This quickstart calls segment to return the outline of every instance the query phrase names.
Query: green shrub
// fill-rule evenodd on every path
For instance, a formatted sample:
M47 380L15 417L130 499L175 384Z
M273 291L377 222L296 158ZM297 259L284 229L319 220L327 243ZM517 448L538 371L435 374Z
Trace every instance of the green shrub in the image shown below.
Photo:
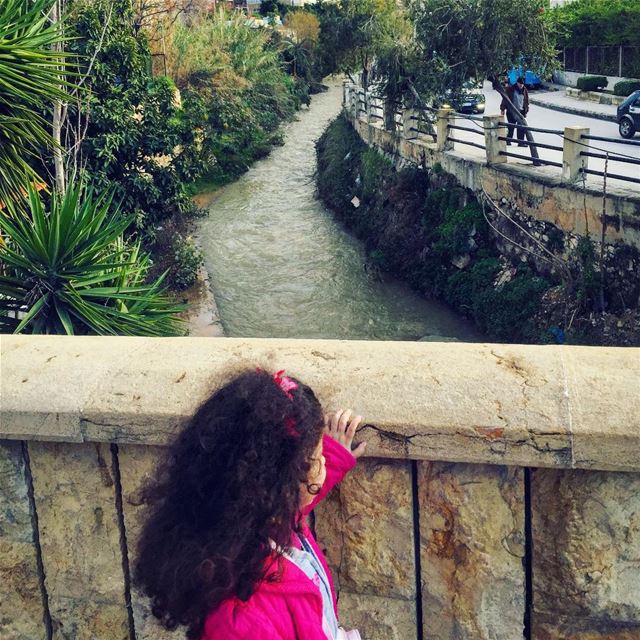
M596 307L600 292L601 280L595 245L593 241L588 237L581 237L578 241L574 254L578 267L578 272L576 292L578 301L587 308Z
M29 184L29 200L25 211L10 202L7 207L9 215L0 215L0 227L5 239L0 245L0 331L9 333L126 335L149 336L174 335L184 332L178 316L185 306L175 304L165 295L162 276L147 283L150 264L149 258L140 251L140 243L125 243L123 233L132 220L120 214L111 204L111 195L94 196L91 190L83 191L81 186L70 186L64 195L53 192L47 210L39 194Z
M134 214L136 228L144 228L172 215L189 211L193 206L185 187L185 181L197 178L210 160L210 152L199 140L205 104L188 94L182 95L182 105L177 99L176 88L172 80L166 77L152 77L148 68L150 53L145 37L134 29L134 13L131 0L114 0L77 3L69 23L69 49L81 60L81 72L86 74L86 105L83 112L87 120L81 149L86 171L97 191L113 190L122 210ZM77 126L75 114L69 120L63 136L74 142Z
M638 41L638 34L640 30L640 3L636 0L579 0L581 1L566 2L549 10L547 14L553 26L557 39L557 44L561 47L583 47L597 45L636 45Z
M216 158L204 175L204 183L223 184L245 172L253 161L267 155L273 146L281 143L282 137L278 129L281 123L292 118L297 108L303 103L308 103L308 85L288 75L283 68L280 43L276 32L266 29L252 29L246 25L246 19L240 15L231 17L223 12L218 12L207 19L189 26L179 25L176 29L173 50L175 69L178 85L186 96L196 94L206 106L200 125L204 146Z
M577 79L577 88L583 91L596 91L607 86L608 82L607 78L604 76L584 76Z
M517 274L514 279L500 287L496 288L489 286L475 297L473 316L477 324L489 335L498 339L511 341L521 339L529 341L533 337L538 338L538 333L533 324L533 317L539 309L542 295L550 287L550 283L543 278L532 274L527 268Z
M444 214L444 220L437 230L438 238L434 245L434 250L446 259L461 255L469 252L472 246L472 234L477 233L477 228L485 224L482 212L476 201L461 209L453 208L447 209Z
M198 271L204 262L202 254L191 238L177 235L173 243L173 256L174 260L170 270L169 277L174 287L179 290L183 290L189 288L196 282Z
M622 80L624 81L617 82L614 86L614 94L617 96L628 96L635 91L640 89L640 81L636 80Z
M493 291L493 283L500 268L500 261L496 258L489 258L479 261L468 270L457 270L448 277L444 297L447 302L466 315L474 317L475 300L486 291Z
M372 200L380 190L381 185L387 173L390 173L393 169L392 164L383 156L374 149L367 149L362 155L360 160L361 166L361 191L363 200Z
M356 177L359 173L360 157L367 147L344 116L340 115L328 127L316 143L317 161L317 186L318 194L324 202L344 219L347 212L351 212L354 208L350 203L356 192Z

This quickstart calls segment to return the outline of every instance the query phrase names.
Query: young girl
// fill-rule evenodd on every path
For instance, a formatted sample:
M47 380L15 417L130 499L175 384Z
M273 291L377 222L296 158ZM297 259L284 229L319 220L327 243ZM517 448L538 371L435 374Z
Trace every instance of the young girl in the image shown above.
M185 624L187 639L200 640L359 640L358 631L345 631L338 626L335 594L327 563L307 525L305 516L354 465L365 448L364 442L351 452L353 438L361 418L343 410L325 418L312 389L281 371L273 375L260 370L243 373L214 393L201 407L170 448L167 461L147 495L153 509L141 535L135 572L136 581L152 600L154 614L168 630Z

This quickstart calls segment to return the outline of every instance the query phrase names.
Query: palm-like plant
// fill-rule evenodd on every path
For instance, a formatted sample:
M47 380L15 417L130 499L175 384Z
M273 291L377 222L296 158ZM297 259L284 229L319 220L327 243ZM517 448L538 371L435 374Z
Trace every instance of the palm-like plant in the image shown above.
M299 78L309 81L311 80L312 66L312 52L313 42L307 39L301 41L295 38L285 37L283 40L283 50L286 60L289 62L292 75Z
M48 15L53 0L1 0L0 5L0 199L8 200L21 192L25 184L38 178L27 162L28 155L36 156L44 147L52 145L52 139L47 130L47 123L41 114L57 99L65 100L65 83L61 81L61 74L70 71L64 54L53 50L52 45L61 41L60 25L49 23Z
M0 228L4 235L0 248L0 332L11 332L157 336L183 334L182 323L177 316L185 306L176 304L165 295L161 278L149 284L145 280L150 263L148 256L140 254L140 243L128 245L122 239L123 232L133 220L117 213L110 214L112 196L95 197L91 190L84 191L82 186L70 187L63 196L54 193L48 213L34 186L29 186L29 213L12 203L8 204L8 216L0 215Z

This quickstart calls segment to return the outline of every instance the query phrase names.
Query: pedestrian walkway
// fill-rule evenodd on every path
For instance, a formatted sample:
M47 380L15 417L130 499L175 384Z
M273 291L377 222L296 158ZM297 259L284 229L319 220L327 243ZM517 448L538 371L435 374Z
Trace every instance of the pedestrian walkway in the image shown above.
M598 103L567 96L563 86L562 90L554 91L531 91L529 95L530 103L551 109L588 117L617 122L616 111L617 107L612 105L606 105Z

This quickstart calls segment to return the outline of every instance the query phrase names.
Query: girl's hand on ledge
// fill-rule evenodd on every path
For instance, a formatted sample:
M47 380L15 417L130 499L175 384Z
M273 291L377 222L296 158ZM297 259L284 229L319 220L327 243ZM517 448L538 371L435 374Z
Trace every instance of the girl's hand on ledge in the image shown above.
M366 442L362 442L353 450L351 449L353 441L357 428L362 420L362 416L352 416L352 411L348 409L345 410L341 409L325 416L325 433L343 446L357 459L364 454L366 447Z

